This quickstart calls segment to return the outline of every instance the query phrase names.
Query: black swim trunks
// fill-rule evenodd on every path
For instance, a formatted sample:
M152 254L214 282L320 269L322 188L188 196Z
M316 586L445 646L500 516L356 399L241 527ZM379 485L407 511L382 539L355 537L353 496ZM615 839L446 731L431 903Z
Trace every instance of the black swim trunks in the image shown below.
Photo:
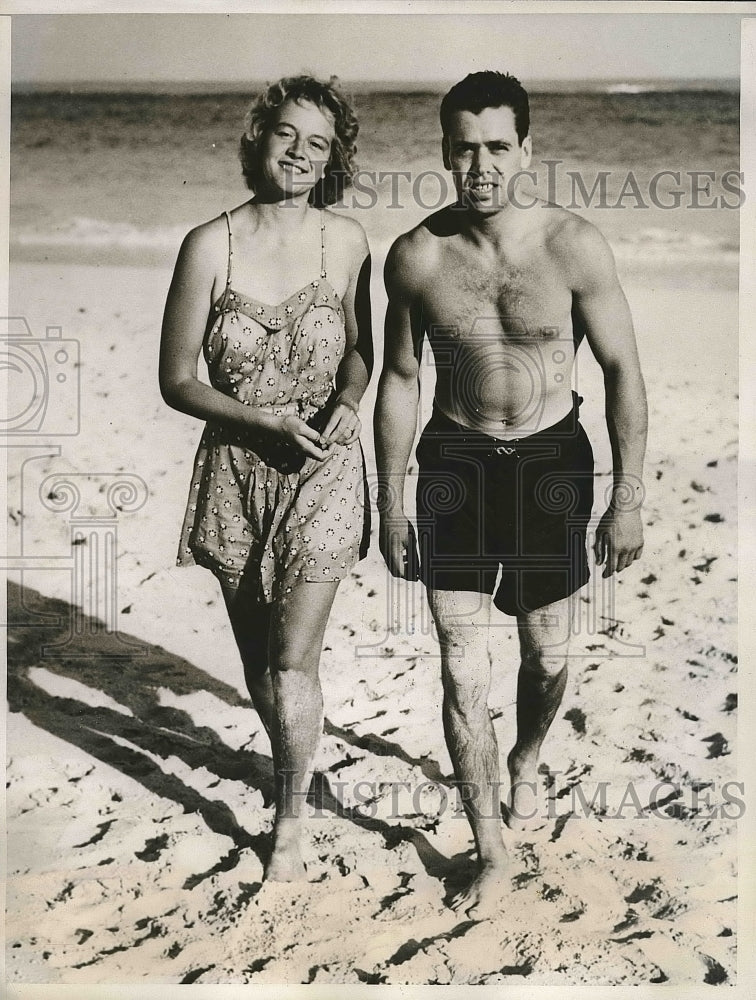
M585 584L590 577L586 549L586 532L593 501L593 451L577 416L581 398L573 392L573 410L555 425L517 440L503 441L460 425L435 408L418 442L417 531L421 579L432 589L470 591L493 594L496 607L510 615L527 613L569 596Z

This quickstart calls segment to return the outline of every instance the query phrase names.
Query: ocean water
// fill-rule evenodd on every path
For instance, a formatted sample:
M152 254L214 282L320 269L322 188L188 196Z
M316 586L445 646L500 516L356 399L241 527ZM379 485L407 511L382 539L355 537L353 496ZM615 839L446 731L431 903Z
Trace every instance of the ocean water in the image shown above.
M170 264L186 229L248 199L237 157L238 141L250 93L37 92L13 94L11 144L11 248L16 259L64 252L68 258L93 252ZM620 255L736 258L738 243L739 94L731 88L700 90L614 82L598 91L574 88L568 92L536 91L530 95L535 178L526 179L523 185L597 222ZM343 210L359 218L379 255L394 238L444 202L454 200L451 179L441 164L438 108L442 91L375 90L355 94L361 126L358 145L359 187L347 195Z

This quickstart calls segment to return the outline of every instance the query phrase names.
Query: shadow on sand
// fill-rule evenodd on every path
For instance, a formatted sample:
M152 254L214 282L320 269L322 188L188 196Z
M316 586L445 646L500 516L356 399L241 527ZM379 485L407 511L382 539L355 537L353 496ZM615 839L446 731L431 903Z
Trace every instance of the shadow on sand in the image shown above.
M107 634L102 623L86 618L71 605L10 581L8 587L8 699L10 712L21 712L35 725L64 740L142 784L150 792L177 802L188 813L199 813L210 830L230 838L235 847L210 871L190 878L192 885L218 871L234 869L243 850L251 849L264 864L269 854L269 837L244 831L225 802L210 800L176 776L163 770L153 758L179 757L189 768L205 768L220 778L243 782L260 791L266 804L273 801L273 765L270 757L246 749L234 750L224 743L212 728L197 725L186 711L160 704L159 689L167 689L180 697L199 692L211 694L233 707L252 708L236 689L168 651L121 632L124 653L113 655L113 634ZM467 854L448 859L438 852L418 829L365 816L333 795L325 775L316 775L308 799L317 808L381 835L388 850L403 841L411 843L428 874L442 881L449 893L470 878L471 862ZM76 697L52 695L34 682L29 672L38 667L102 693L131 712L131 716L107 707L90 705ZM363 747L365 739L326 720L325 731L351 744ZM405 761L410 758L397 743L370 749ZM74 656L66 653L73 620L81 626ZM428 776L439 777L436 766L431 763Z

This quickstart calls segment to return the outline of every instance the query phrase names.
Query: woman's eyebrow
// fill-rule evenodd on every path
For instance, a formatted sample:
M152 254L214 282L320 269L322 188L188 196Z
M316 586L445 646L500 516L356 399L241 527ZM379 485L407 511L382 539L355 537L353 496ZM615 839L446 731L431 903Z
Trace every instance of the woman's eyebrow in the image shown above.
M290 123L285 121L279 121L276 126L276 128L286 127L296 132L298 129ZM318 133L312 133L307 137L312 139L313 138L320 139L327 144L331 141L329 138Z

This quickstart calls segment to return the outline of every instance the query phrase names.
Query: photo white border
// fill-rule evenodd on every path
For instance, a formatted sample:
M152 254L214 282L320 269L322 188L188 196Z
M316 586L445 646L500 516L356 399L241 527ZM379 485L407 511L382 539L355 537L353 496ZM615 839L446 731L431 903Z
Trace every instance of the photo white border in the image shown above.
M110 2L23 2L6 0L0 20L0 86L4 99L0 116L1 143L9 143L10 57L8 27L13 15L31 14L198 13L352 14L500 14L725 14L742 16L741 83L741 160L746 198L741 214L740 281L740 380L739 545L740 571L739 660L741 665L738 740L739 779L745 782L748 807L739 827L738 980L736 986L724 986L728 996L756 997L756 861L756 814L750 805L750 783L756 772L749 765L756 749L756 685L753 667L756 630L756 545L756 422L754 415L756 368L756 340L753 321L756 316L756 19L756 3L722 2L560 2L556 0L525 0L516 4L487 0L437 2L393 0L340 0L220 3L215 0L145 4ZM8 1000L210 1000L297 1000L326 1000L370 998L452 998L490 996L512 991L519 999L582 997L591 992L635 1000L660 993L683 999L711 994L711 987L661 985L635 986L532 986L519 981L509 986L367 986L319 984L308 986L204 985L178 986L162 984L96 985L6 984ZM0 308L7 308L8 182L7 165L0 180L4 195L0 216L0 244L6 279L0 283Z

